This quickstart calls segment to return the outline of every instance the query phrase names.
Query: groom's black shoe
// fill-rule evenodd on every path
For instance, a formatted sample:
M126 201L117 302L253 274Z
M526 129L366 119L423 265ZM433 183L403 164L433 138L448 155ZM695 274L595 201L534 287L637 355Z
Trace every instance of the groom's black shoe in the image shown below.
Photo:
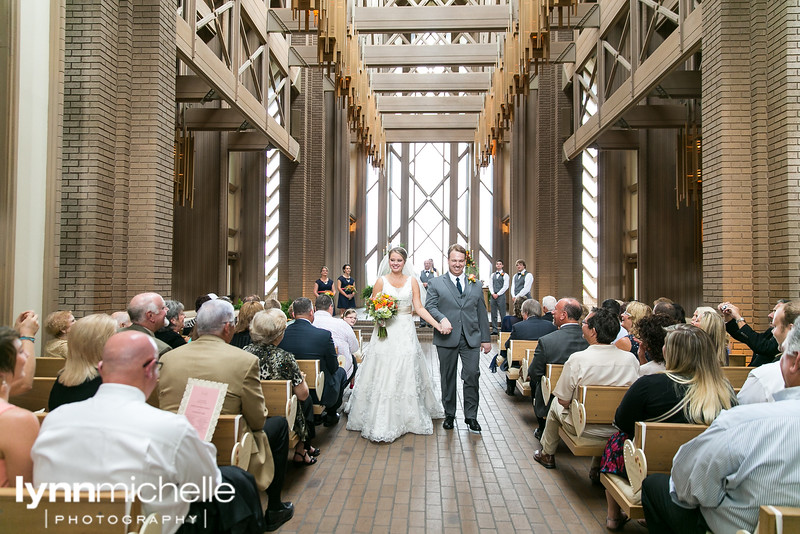
M466 423L470 432L473 433L480 434L481 432L481 428L479 424L476 419L465 419L465 423Z
M443 423L442 428L446 430L452 430L454 427L454 416L448 416L450 415L446 416Z

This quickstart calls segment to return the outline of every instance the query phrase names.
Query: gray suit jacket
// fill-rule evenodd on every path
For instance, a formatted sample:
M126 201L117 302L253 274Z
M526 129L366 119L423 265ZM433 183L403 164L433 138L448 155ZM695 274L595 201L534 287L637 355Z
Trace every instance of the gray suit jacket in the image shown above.
M482 343L487 343L491 341L488 317L484 301L482 286L480 282L474 283L466 282L466 286L460 296L452 280L445 274L429 281L427 291L425 307L438 322L447 317L452 326L452 332L446 336L434 330L433 345L452 348L458 347L462 332L470 347L477 347Z
M564 325L558 330L541 337L534 353L534 358L528 372L531 382L531 386L535 388L534 399L534 410L537 417L546 418L550 399L543 399L541 387L541 378L546 373L546 364L563 364L575 352L585 350L589 345L582 335L581 324L575 325ZM555 384L551 384L551 388L555 388Z

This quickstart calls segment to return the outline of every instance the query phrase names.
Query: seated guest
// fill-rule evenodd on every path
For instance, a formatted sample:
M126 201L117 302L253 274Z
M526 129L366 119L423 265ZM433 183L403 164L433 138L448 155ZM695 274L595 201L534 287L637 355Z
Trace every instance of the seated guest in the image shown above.
M234 330L234 335L230 343L232 345L240 348L244 348L252 342L251 338L250 327L251 322L256 313L263 310L264 308L260 301L251 301L243 304L239 311L236 326Z
M71 311L57 311L49 314L45 320L45 329L49 334L55 338L46 345L43 356L50 357L57 357L66 358L67 354L68 338L69 333L72 326L76 321Z
M279 347L293 354L296 359L319 360L321 369L325 377L325 382L322 399L314 399L315 403L321 403L326 409L324 420L324 426L335 426L339 420L338 409L342 403L342 397L347 379L345 370L339 366L334 343L330 332L313 326L314 316L314 309L311 301L307 298L302 297L295 300L292 305L295 321L288 325Z
M700 328L709 334L714 344L718 360L721 366L728 366L727 336L725 330L724 322L721 315L711 308L707 307L701 307L699 317L696 325L693 317L692 324Z
M147 404L146 399L155 388L158 378L158 352L153 338L137 331L126 331L114 335L106 342L99 368L104 382L93 398L62 407L47 416L32 451L35 484L64 483L131 485L134 478L138 488L149 484L160 498L141 500L144 514L160 513L164 533L178 532L181 521L176 519L193 515L202 517L203 503L187 503L180 493L184 484L194 484L196 488L209 486L216 487L224 481L216 464L216 451L213 444L202 441L185 417L157 409ZM263 532L264 526L260 502L252 477L235 467L222 468L237 480L225 476L225 481L234 486L234 500L230 504L218 503L222 524L204 525L208 532L228 530L235 525L225 525L235 509L248 511L246 519L237 525L237 532Z
M251 457L248 471L253 475L260 490L266 489L268 500L267 523L279 525L293 517L293 506L289 503L281 503L280 496L284 479L289 438L288 424L284 417L277 416L268 418L259 376L259 361L255 356L229 344L234 330L234 310L230 303L217 299L203 304L196 318L197 339L162 356L161 376L158 383L160 408L176 412L180 405L189 378L226 383L228 387L222 409L222 415L242 415L247 428L251 431L257 450Z
M542 319L551 322L554 320L554 315L553 315L557 301L554 296L548 295L543 298L541 302L543 311Z
M542 308L539 302L534 299L528 299L523 302L521 311L523 320L513 325L509 339L505 342L504 349L500 354L505 358L512 340L525 340L536 341L541 337L557 330L556 326L552 322L541 319L542 312ZM516 388L516 381L506 378L506 393L510 396L514 396ZM513 365L518 368L520 364L515 361Z
M632 384L616 411L614 424L620 431L610 437L601 462L601 471L624 476L623 446L626 439L633 439L636 421L679 423L690 423L708 425L722 412L737 404L733 390L723 374L717 360L716 350L709 335L699 328L685 324L668 327L664 349L666 372L644 376ZM609 530L618 530L627 519L611 496L606 492L608 511L606 525Z
M189 337L193 340L198 338L197 337L194 326L195 326L196 315L204 303L209 301L218 299L219 297L213 293L209 293L197 297L195 303L195 317L185 320L184 327L182 334Z
M103 348L108 339L117 331L117 322L109 316L104 314L93 314L82 318L76 322L71 331L68 355L63 369L59 373L49 395L48 411L52 411L62 405L80 401L93 397L102 383L97 367L102 358Z
M641 376L649 375L661 372L665 370L665 361L662 350L664 345L666 333L665 328L675 324L675 320L666 315L660 314L655 314L643 318L638 321L635 326L639 339L639 347L637 356L640 363L639 374Z
M565 363L562 373L553 391L557 401L552 403L541 441L541 449L534 451L534 460L551 470L556 467L555 454L559 441L558 433L561 425L572 434L576 433L569 416L569 408L579 386L595 385L604 386L628 386L639 377L639 364L636 358L629 352L618 349L612 345L620 328L619 316L609 309L595 307L582 324L583 336L590 345L586 350L572 354ZM587 425L583 435L605 439L615 432L613 428L603 425ZM593 458L593 468L599 467L600 458Z
M250 330L254 342L243 349L259 358L260 380L291 380L293 388L293 392L300 404L301 409L297 411L293 427L300 441L295 448L294 463L304 465L313 465L320 451L311 445L311 441L315 436L315 429L313 423L313 405L305 375L301 371L293 355L277 346L283 338L286 327L286 316L279 310L272 309L257 312L251 321Z
M639 345L639 341L635 326L639 320L652 314L651 308L645 304L637 301L629 301L621 315L621 326L629 333L616 341L615 346L620 349L630 351L634 356L638 356Z
M501 332L511 332L514 324L515 324L523 320L522 313L522 304L529 298L526 296L519 296L514 299L513 309L513 313L508 315L504 316L501 322Z
M780 354L779 346L772 334L772 325L761 333L757 333L750 327L742 316L738 307L728 302L723 302L717 308L722 314L727 332L734 339L743 343L754 352L749 366L754 367L773 362ZM779 307L789 301L780 299L768 316L771 324L774 320L774 315Z
M580 320L582 313L581 303L575 298L563 298L557 302L553 315L554 324L559 330L541 337L534 353L534 357L528 371L531 382L531 387L535 389L533 397L534 410L538 420L539 426L534 432L534 437L540 441L545 427L545 419L553 398L551 394L547 400L543 398L541 379L545 374L547 364L564 364L573 353L583 351L589 346L587 341L583 338Z
M28 354L19 338L18 332L4 325L0 330L0 487L7 487L14 484L17 476L22 476L25 482L32 482L33 464L31 457L31 450L39 430L39 424L35 415L29 411L9 403L10 385L15 378L20 378L24 374L27 360L34 357Z
M243 299L243 303L253 302L257 302L261 303L262 301L261 296L254 294L248 296Z
M347 381L351 380L355 371L355 361L352 354L359 349L358 341L351 326L341 319L333 317L333 303L331 298L327 295L320 295L316 300L315 305L315 309L313 326L329 331L331 333L338 357L343 360L342 368L345 370Z
M118 325L118 329L126 328L132 325L129 315L126 311L116 311L111 314L111 317L116 321Z
M166 300L164 304L168 307L166 318L169 324L155 332L155 337L168 344L171 348L176 348L187 343L182 335L185 321L184 307L181 302L173 300Z
M653 314L663 314L669 316L677 323L685 323L685 311L680 305L662 297L661 299L657 300L653 308Z
M732 533L742 529L753 533L758 522L760 506L767 504L775 506L797 506L800 501L800 442L796 439L800 432L800 328L791 328L779 366L787 388L774 394L775 402L738 406L722 412L705 432L682 446L674 458L671 476L664 474L649 475L642 485L642 505L650 532L663 533Z
M270 309L276 309L280 310L282 309L281 302L278 300L274 298L270 298L265 301L263 305L265 310Z
M780 360L754 368L749 374L738 395L739 404L748 404L764 402L773 402L775 393L783 389L784 383L780 368ZM770 331L779 347L783 345L789 333L793 328L793 324L800 314L800 301L789 301L791 302L780 303L772 315L772 326Z
M614 343L625 337L629 334L626 328L622 324L622 307L620 301L613 299L607 299L602 302L601 307L609 310L613 313L619 318L620 324L620 329L614 341Z
M169 325L166 316L168 309L164 300L158 293L142 293L133 297L129 304L128 313L133 324L121 331L137 331L151 336L155 341L161 355L173 348L170 345L155 337L155 332L164 327Z
M348 324L353 331L355 336L355 330L354 328L358 318L356 309L352 308L347 309L343 310L342 315L343 320ZM355 351L352 354L355 360L354 363L354 369L350 379L351 384L351 388L357 367L357 361L361 359L361 349L359 344L359 348Z

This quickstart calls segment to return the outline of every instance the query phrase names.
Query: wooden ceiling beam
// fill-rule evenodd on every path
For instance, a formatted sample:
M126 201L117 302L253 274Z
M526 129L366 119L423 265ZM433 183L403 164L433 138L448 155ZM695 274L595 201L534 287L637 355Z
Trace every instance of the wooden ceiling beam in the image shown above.
M398 96L378 95L376 102L380 113L478 113L483 110L484 96Z
M461 6L388 7L356 7L354 13L355 29L359 34L422 33L427 32L454 32L507 31L511 17L508 5L467 5Z
M409 130L444 129L469 129L473 131L477 126L478 114L447 114L425 115L394 115L384 114L382 117L384 130L402 129Z
M372 78L372 87L375 92L483 92L488 90L491 84L491 74L487 72L469 72L467 73L433 73L429 74L417 73L373 73Z
M432 66L492 66L497 62L498 54L498 44L449 44L447 45L368 45L364 47L364 62L367 67L399 67Z

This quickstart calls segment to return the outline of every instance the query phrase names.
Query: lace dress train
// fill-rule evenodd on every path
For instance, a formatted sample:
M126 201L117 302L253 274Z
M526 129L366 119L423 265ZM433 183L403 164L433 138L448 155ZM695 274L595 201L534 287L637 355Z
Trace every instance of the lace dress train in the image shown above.
M406 433L429 435L434 431L432 419L445 417L441 401L427 368L424 354L418 340L411 311L412 290L410 276L402 288L395 288L384 277L384 292L398 299L398 314L387 322L387 338L379 339L375 330L363 353L363 362L358 370L353 391L349 402L345 409L348 414L347 430L361 431L362 436L373 441L391 442Z

